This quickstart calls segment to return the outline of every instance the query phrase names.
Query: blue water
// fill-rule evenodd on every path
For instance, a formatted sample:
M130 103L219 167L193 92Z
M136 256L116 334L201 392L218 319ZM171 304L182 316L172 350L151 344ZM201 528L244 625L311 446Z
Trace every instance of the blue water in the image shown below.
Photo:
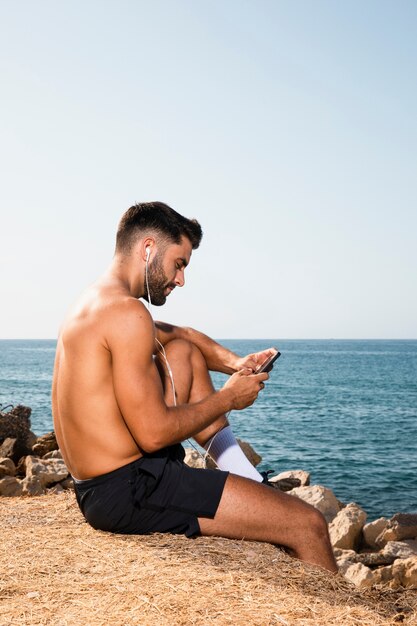
M231 413L230 419L237 435L250 442L263 457L261 469L272 469L276 472L300 468L311 471L313 483L323 484L333 489L339 499L346 502L355 501L367 510L370 520L382 515L390 516L396 512L417 512L417 341L331 340L223 340L223 344L242 355L274 344L283 352L256 404L244 411ZM0 404L25 404L32 407L32 429L38 434L50 431L52 427L50 392L55 346L55 341L11 340L0 342ZM225 378L222 374L213 374L217 388Z

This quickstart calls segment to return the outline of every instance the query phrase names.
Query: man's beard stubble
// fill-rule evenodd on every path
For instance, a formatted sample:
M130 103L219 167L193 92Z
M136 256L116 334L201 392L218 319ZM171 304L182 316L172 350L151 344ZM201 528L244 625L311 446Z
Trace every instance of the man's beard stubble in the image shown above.
M144 294L143 298L149 302L149 296L150 294L150 303L156 306L162 306L166 301L166 296L164 292L168 287L176 287L170 284L163 270L161 255L156 253L155 259L148 265L148 274L149 294L148 291L145 276Z

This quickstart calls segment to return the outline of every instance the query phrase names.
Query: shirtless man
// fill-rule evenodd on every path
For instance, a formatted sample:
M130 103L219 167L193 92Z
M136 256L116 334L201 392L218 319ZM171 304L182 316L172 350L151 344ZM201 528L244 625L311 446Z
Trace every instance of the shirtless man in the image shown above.
M118 226L115 255L108 270L81 297L63 324L58 341L52 392L54 427L63 457L74 479L77 501L87 521L95 528L118 533L137 534L156 532L182 533L190 537L200 534L269 542L283 546L295 557L333 572L337 571L324 516L302 500L262 484L262 478L241 453L226 418L228 411L244 409L254 402L268 377L266 373L254 374L255 367L271 353L266 351L239 357L198 331L154 322L141 297L160 307L175 287L184 286L184 271L203 234L198 222L183 217L165 204L155 202L135 205L124 214ZM190 437L208 449L221 469L215 470L189 468L183 463L184 453L181 442ZM221 390L214 391L208 370L223 372L231 375Z

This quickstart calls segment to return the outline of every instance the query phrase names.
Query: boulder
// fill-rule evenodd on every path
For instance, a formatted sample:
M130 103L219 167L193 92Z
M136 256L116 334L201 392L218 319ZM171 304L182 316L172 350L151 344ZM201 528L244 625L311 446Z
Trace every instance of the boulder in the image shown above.
M302 470L288 470L290 471L285 471L269 479L270 482L274 482L280 480L294 479L300 482L297 486L310 486L310 473L306 471Z
M6 476L14 476L16 472L16 467L12 459L5 457L7 458L0 458L0 479Z
M369 568L364 565L360 563L351 563L348 561L339 566L339 570L345 577L358 587L363 588L367 588L371 587L374 582L373 572Z
M384 547L381 553L382 554L388 557L392 557L393 561L397 559L407 559L411 557L417 557L417 540L406 540L401 542L399 541L389 541Z
M0 496L5 496L9 497L22 495L22 488L21 481L14 477L8 476L0 480Z
M389 520L386 527L376 539L377 545L382 547L389 541L399 541L405 539L410 539L417 538L417 514L411 514L397 513Z
M330 539L333 547L345 549L355 549L359 543L362 530L365 523L367 514L356 503L351 503L341 510L340 510L329 526Z
M54 430L41 436L37 438L36 442L32 447L33 454L37 456L42 457L49 452L53 451L58 450L58 444L55 435Z
M36 496L43 495L46 491L41 482L40 478L37 476L30 476L25 478L21 482L23 490L22 495L31 496Z
M363 527L363 537L365 544L371 548L376 548L380 547L375 543L377 538L385 529L388 523L388 521L384 516L374 521L370 522Z
M39 478L40 482L43 487L59 482L68 477L68 470L63 460L59 459L40 459L33 456L27 456L25 464L26 468L26 477L29 478L35 476Z
M328 523L335 518L339 511L340 505L332 490L319 485L307 486L294 488L290 491L290 495L293 495L312 505L322 513L326 519Z

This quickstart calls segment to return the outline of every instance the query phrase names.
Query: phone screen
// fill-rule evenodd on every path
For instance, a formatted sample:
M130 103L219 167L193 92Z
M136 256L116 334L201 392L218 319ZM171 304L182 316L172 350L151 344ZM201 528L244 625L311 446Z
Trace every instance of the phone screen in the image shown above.
M274 363L279 357L282 354L277 350L274 354L268 357L263 363L259 365L255 371L255 374L257 374L265 372L269 372L272 367Z

